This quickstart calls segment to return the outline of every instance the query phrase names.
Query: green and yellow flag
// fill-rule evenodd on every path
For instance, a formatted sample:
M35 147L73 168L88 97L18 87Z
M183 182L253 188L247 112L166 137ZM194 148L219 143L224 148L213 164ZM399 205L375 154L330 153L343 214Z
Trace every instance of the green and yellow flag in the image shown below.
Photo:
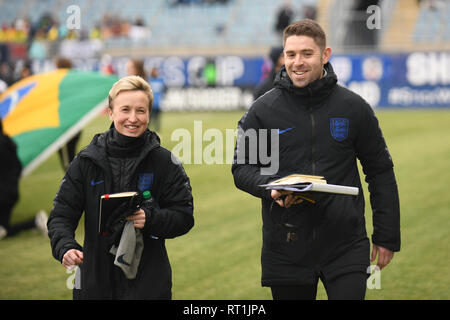
M11 137L17 145L18 155L23 167L23 176L28 174L50 155L62 146L75 135L95 116L106 106L108 93L112 86L119 78L112 76L106 76L98 73L63 69L59 69L54 71L32 76L17 82L0 95L0 115L2 119L4 132Z

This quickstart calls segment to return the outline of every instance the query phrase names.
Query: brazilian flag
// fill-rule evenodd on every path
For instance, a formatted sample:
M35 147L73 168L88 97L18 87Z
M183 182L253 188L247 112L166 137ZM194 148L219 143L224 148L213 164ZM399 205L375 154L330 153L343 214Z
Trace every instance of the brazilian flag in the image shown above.
M10 135L17 145L18 155L23 167L23 176L27 175L43 161L65 144L74 136L94 117L107 106L108 93L114 83L119 79L115 76L108 76L93 72L80 71L65 69L58 69L51 72L34 75L17 82L0 95L0 117L2 118L4 134Z

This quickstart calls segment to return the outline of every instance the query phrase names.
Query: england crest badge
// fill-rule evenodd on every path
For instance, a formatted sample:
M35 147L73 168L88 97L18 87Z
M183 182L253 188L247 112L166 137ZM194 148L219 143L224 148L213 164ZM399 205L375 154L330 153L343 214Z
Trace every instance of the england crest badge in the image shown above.
M153 184L154 176L154 174L152 173L140 173L138 177L138 189L141 191L150 190Z
M349 119L345 118L330 118L330 131L333 138L338 141L342 141L346 139L348 136L349 123Z

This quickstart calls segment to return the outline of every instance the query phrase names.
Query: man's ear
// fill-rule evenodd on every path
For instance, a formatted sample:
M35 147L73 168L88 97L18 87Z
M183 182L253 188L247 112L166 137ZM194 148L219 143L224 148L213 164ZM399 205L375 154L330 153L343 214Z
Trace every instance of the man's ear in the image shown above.
M331 55L331 49L332 48L328 47L324 49L322 56L322 59L324 66L327 62L328 64L329 59Z

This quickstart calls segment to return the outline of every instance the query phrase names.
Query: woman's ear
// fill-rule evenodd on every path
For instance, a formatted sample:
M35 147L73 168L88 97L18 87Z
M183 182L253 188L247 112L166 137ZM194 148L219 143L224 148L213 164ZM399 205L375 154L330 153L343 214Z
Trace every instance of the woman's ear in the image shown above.
M113 121L113 112L111 107L108 107L107 110L108 115L110 120Z

